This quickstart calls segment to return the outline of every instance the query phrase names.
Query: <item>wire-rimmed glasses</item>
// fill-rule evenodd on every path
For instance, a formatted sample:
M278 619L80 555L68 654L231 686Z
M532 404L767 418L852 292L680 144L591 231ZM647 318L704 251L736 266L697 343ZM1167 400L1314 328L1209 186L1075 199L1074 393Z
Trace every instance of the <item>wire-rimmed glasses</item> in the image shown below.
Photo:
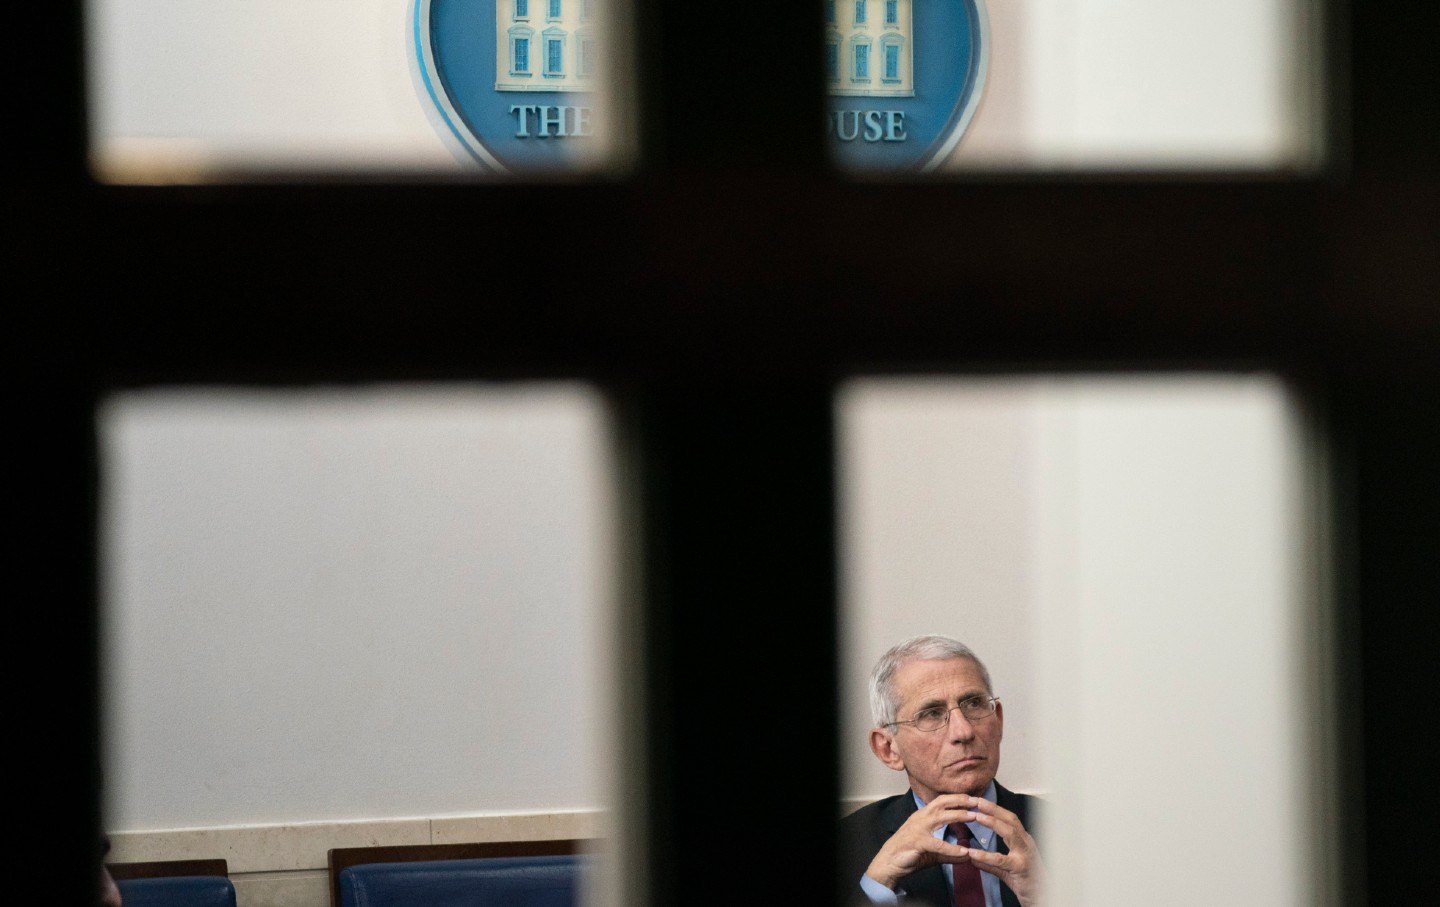
M932 732L948 725L950 713L958 708L968 721L979 721L989 717L995 713L999 697L987 697L977 696L965 700L955 707L933 706L919 711L911 719L889 722L890 726L907 724L922 732Z

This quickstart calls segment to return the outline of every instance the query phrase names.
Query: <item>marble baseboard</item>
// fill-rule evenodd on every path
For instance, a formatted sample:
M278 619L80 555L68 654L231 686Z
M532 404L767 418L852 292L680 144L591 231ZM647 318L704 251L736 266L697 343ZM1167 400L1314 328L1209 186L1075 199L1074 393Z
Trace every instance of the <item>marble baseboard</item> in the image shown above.
M329 907L329 888L328 873L324 871L308 870L299 872L273 873L232 874L232 881L235 885L237 907Z
M331 848L500 841L548 840L601 837L606 832L606 816L600 811L566 812L353 821L110 832L112 863L225 858L236 891L237 907L329 907L328 852Z

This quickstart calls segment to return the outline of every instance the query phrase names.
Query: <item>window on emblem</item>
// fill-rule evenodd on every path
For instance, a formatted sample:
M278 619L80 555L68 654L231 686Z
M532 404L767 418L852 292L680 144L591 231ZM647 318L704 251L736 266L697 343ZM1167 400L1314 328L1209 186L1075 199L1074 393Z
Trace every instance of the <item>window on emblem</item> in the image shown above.
M839 47L838 42L832 40L826 43L826 68L827 76L830 81L838 81L840 68L839 59Z
M562 38L551 37L546 39L545 76L564 76L564 42Z
M866 43L856 43L854 47L854 63L853 80L869 82L870 78L869 58L870 54L870 45Z
M594 38L585 35L579 37L577 69L577 76L587 79L593 73L594 59Z
M883 46L883 80L889 82L900 82L900 53L901 49L898 44L890 43Z
M867 0L856 0L855 5L854 23L858 24L864 24L867 20Z
M825 0L825 21L830 24L834 24L836 20L836 13L835 0Z
M547 0L548 6L547 18L551 20L556 20L562 17L562 7L561 9L562 0Z
M898 23L898 0L886 0L885 15L885 23L888 25L894 25Z
M509 30L510 42L510 50L509 71L511 75L528 78L532 72L530 59L533 30L527 26L521 25L513 27Z
M514 7L514 18L518 20L523 20L528 18L528 0L515 0Z

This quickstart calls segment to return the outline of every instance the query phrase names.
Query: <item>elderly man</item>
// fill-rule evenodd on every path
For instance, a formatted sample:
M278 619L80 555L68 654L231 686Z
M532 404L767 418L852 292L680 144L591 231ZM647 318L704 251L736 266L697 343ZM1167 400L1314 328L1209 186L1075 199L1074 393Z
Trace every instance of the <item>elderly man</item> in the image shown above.
M1041 860L1026 825L1033 820L1035 800L997 785L1004 711L993 693L988 672L978 657L962 643L944 636L923 636L901 642L882 656L872 672L870 695L875 726L868 735L872 751L887 767L906 773L910 790L866 806L841 820L843 890L857 890L857 903L922 903L937 907L1029 907L1040 904Z

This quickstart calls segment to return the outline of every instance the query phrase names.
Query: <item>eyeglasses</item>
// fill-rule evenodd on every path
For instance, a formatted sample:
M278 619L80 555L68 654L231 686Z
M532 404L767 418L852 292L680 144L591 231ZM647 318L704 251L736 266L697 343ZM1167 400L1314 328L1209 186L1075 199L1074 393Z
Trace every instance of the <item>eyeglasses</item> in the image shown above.
M921 710L911 719L889 723L889 727L908 723L918 731L932 732L948 725L950 713L957 707L966 719L970 721L979 721L989 717L995 713L998 697L973 697L962 702L956 707L935 706Z

